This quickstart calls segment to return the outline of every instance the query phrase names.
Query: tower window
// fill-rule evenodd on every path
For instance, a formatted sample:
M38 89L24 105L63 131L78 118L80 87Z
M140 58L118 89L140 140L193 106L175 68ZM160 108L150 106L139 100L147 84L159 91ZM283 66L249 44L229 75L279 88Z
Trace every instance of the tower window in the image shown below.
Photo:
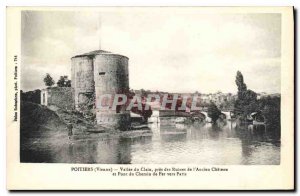
M99 75L105 75L105 72L99 72Z

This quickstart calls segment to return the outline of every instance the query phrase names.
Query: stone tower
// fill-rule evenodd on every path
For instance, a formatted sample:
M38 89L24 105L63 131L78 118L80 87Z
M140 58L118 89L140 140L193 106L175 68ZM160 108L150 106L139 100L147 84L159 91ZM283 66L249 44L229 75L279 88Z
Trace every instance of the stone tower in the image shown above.
M126 111L125 107L121 107L116 110L102 110L97 106L101 105L99 97L105 94L109 94L113 96L116 94L126 94L129 90L128 57L101 50L98 50L75 56L71 58L72 64L72 86L74 93L75 108L80 111L80 104L85 104L86 100L95 95L95 111L97 122L97 124L109 125L123 130L128 128L130 124L130 111Z

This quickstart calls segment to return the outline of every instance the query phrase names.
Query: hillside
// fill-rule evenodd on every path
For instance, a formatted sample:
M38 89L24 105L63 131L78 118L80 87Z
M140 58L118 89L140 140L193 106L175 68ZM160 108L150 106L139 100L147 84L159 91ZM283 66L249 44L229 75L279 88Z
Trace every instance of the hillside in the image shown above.
M39 104L28 102L23 102L25 101L21 102L21 123L20 125L21 133L26 135L32 133L46 129L51 130L62 130L66 128L66 123L53 111L49 109L45 106Z

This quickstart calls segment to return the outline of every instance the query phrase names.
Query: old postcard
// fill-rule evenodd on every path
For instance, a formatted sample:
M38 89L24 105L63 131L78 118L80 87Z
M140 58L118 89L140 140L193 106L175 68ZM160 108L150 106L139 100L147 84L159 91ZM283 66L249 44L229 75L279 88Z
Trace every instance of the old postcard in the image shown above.
M12 190L149 190L294 190L294 26L293 7L77 7L7 7L7 188Z

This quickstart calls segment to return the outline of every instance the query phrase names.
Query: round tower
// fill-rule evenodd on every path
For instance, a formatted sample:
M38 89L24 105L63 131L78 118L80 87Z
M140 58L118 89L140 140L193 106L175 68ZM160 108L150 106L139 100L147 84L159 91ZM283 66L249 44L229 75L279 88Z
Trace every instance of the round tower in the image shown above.
M115 94L124 94L126 95L129 90L128 61L128 57L101 50L94 51L72 57L72 87L74 92L75 109L80 110L80 104L86 104L87 99L90 99L91 95L95 97L94 101L95 101L94 105L95 109L97 124L102 124L111 125L114 127L125 130L130 126L130 111L126 111L125 106L121 106L114 110L111 109L107 110L103 110L98 106L101 106L101 95L109 94L113 99Z
M93 62L93 58L92 56L82 55L77 55L79 56L72 57L71 60L71 86L73 91L75 107L78 110L80 110L81 104L85 104L88 98L89 99L94 93L94 81Z
M100 100L101 102L100 96L105 94L109 94L113 98L115 94L121 94L126 95L129 90L128 62L129 59L126 57L121 55L110 53L100 53L95 55L94 62L94 77L95 85L96 107L96 118L98 123L113 124L119 128L125 130L129 128L130 122L130 111L126 111L125 105L123 106L118 106L116 110L111 109L107 110L102 110L97 106L101 105Z

